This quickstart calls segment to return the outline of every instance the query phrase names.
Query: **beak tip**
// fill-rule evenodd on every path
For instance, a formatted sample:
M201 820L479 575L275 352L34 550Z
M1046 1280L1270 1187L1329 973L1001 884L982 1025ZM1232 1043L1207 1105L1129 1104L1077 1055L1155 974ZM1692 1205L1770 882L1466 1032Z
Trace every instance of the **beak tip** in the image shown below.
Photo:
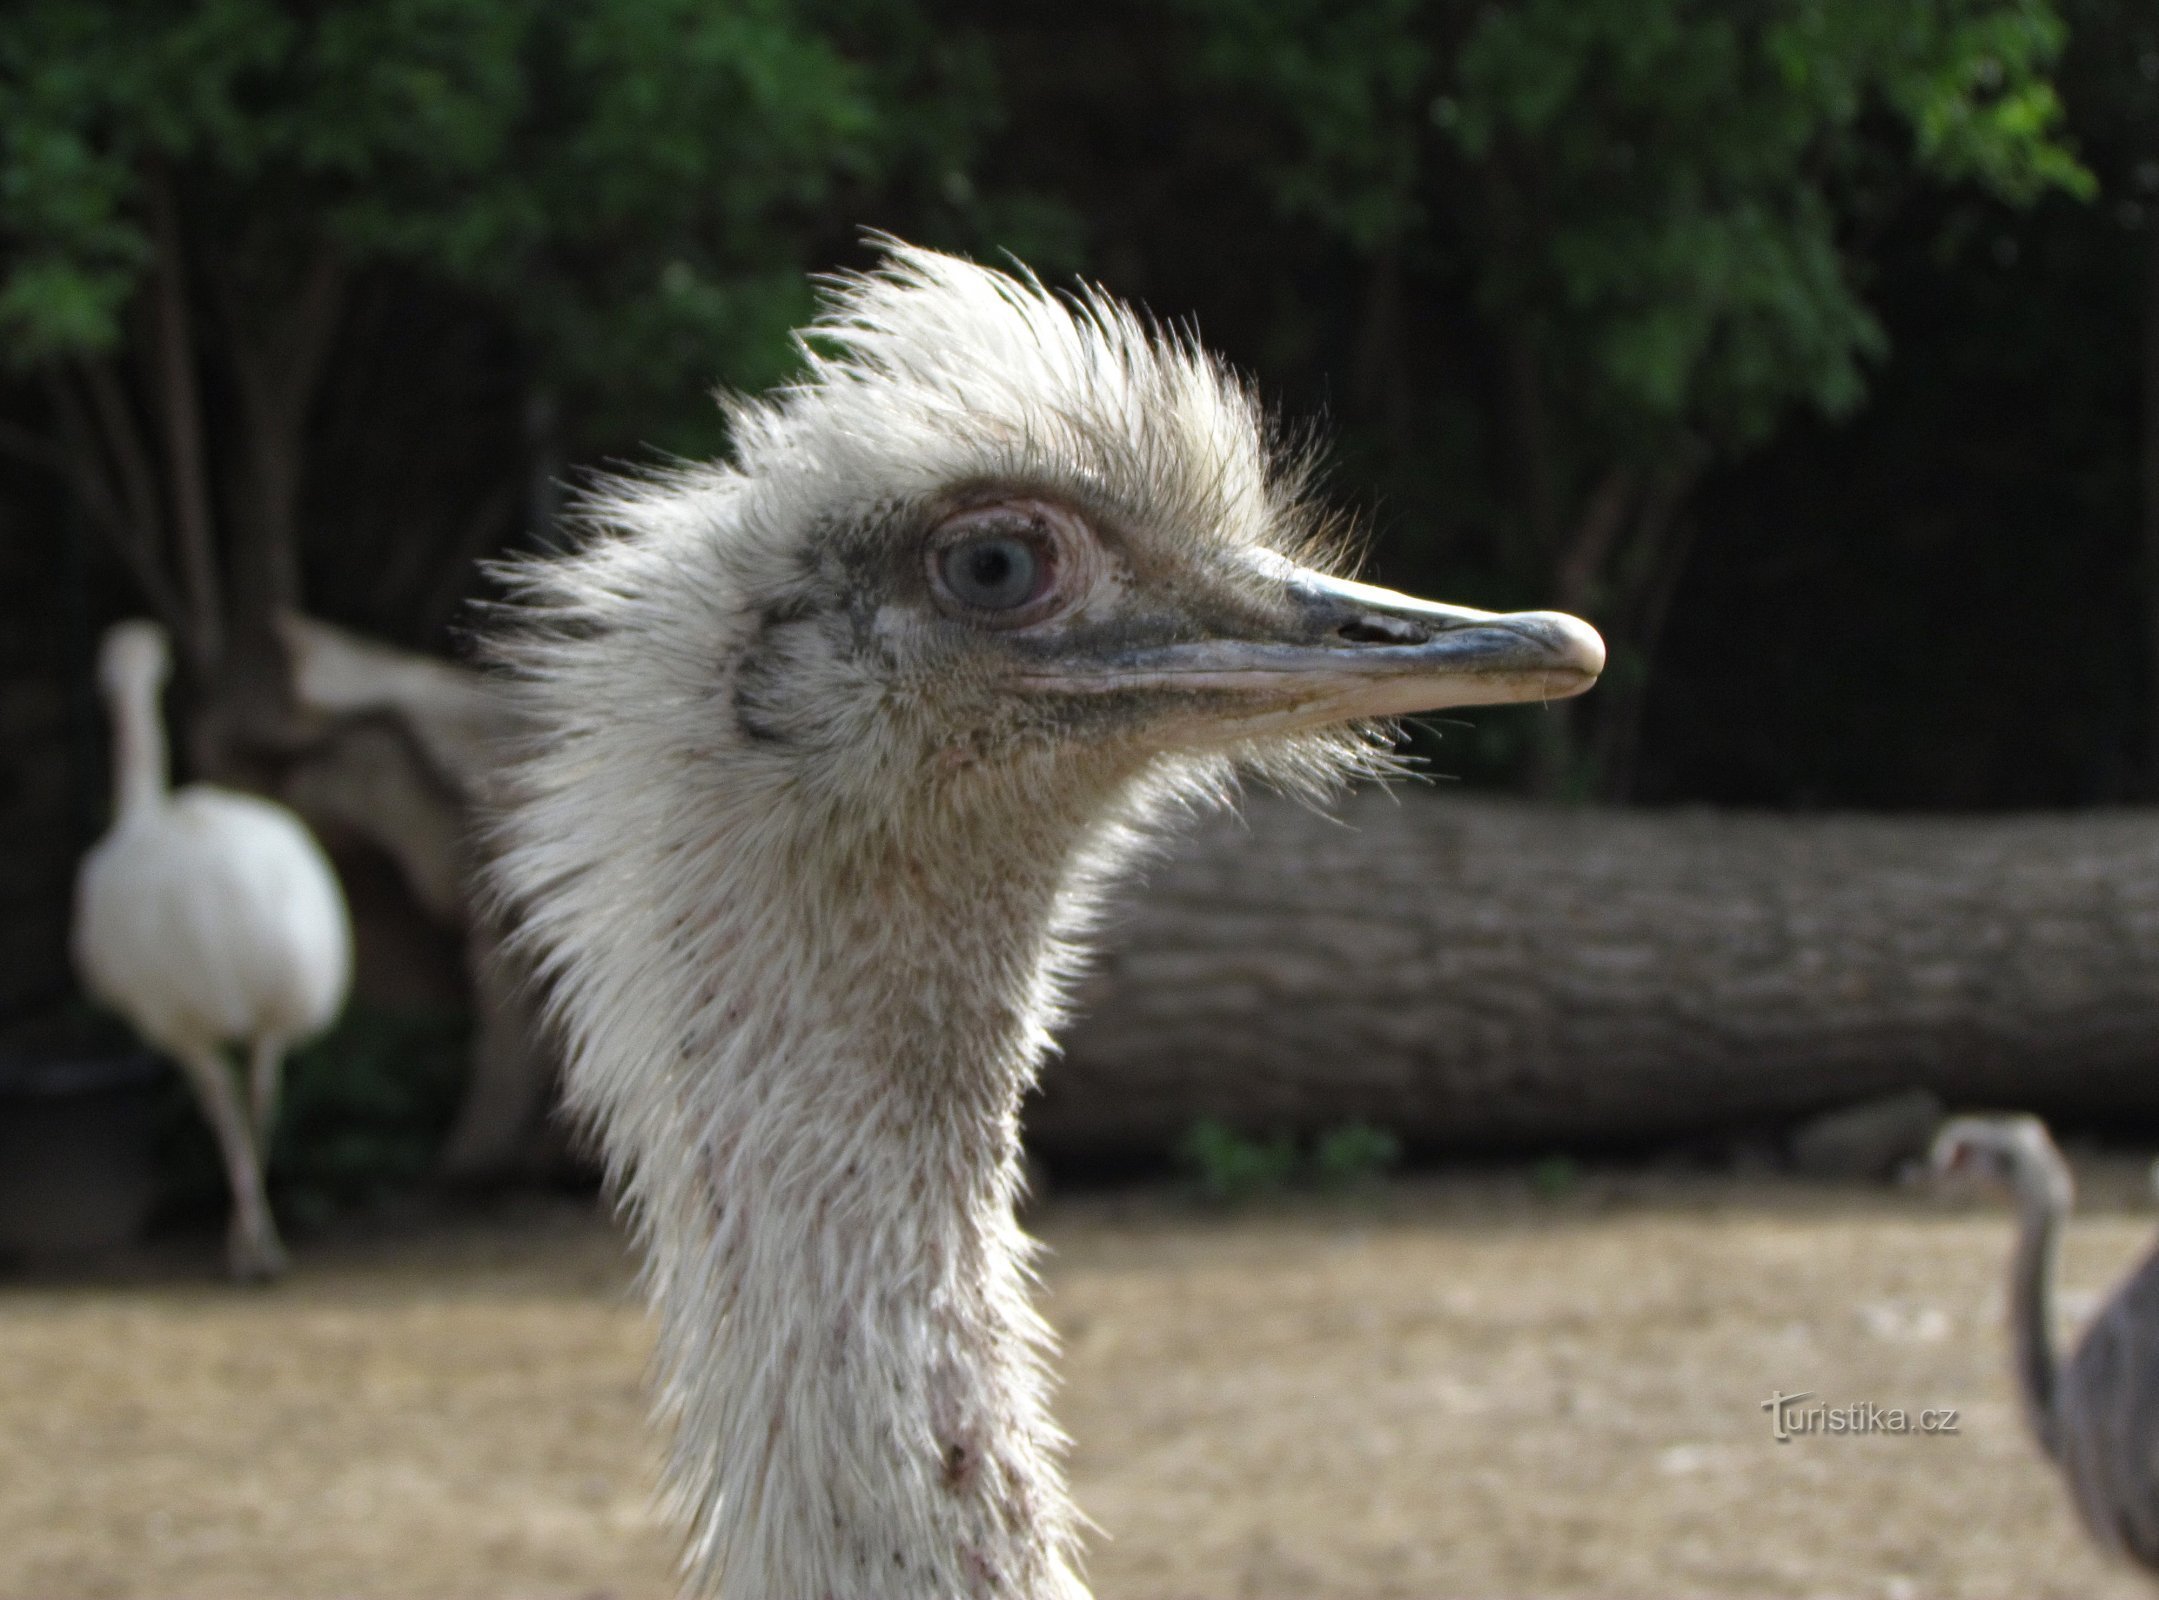
M1556 659L1555 664L1559 669L1582 677L1580 689L1585 690L1594 684L1608 663L1606 645L1599 632L1585 621L1566 613L1542 612L1524 615L1514 621L1517 627L1537 634Z

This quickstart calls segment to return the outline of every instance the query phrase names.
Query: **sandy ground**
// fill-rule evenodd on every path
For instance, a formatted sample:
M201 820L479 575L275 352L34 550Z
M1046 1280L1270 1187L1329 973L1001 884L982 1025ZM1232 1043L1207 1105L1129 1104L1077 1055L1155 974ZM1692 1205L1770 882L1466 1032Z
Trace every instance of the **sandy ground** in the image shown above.
M1079 1499L1102 1526L1090 1563L1100 1593L1129 1600L1244 1598L1838 1596L2122 1600L2151 1592L2089 1551L2020 1428L2006 1376L1999 1281L2010 1231L2005 1214L1921 1195L1808 1187L1775 1180L1592 1173L1562 1199L1537 1199L1520 1173L1400 1183L1380 1199L1216 1217L1165 1195L1078 1198L1040 1206L1032 1221L1051 1246L1048 1310L1069 1345L1062 1405ZM660 1600L671 1593L669 1538L647 1507L656 1453L641 1420L645 1334L617 1234L582 1208L525 1204L490 1216L400 1226L305 1251L294 1279L268 1292L223 1288L206 1254L148 1256L84 1278L0 1283L0 1594L12 1599L327 1600L331 1597ZM2139 1167L2085 1161L2086 1204L2063 1265L2074 1315L2142 1250L2153 1232ZM1955 1435L1773 1438L1761 1403L1778 1388L1841 1403L1959 1409Z

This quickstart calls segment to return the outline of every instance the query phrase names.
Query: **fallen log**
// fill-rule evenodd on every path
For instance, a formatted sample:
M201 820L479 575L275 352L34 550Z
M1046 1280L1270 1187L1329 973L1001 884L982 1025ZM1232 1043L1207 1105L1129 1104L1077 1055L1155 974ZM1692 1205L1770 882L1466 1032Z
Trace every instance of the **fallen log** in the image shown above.
M2022 1106L2073 1119L2159 1118L2159 811L1958 818L1764 815L1545 808L1413 791L1356 794L1327 817L1277 799L1255 798L1241 818L1211 820L1158 864L1112 920L1107 952L1076 997L1081 1015L1028 1114L1029 1137L1046 1155L1089 1158L1166 1149L1203 1116L1252 1130L1309 1132L1363 1120L1428 1150L1514 1149L1663 1140L1774 1123L1917 1086L1952 1106Z

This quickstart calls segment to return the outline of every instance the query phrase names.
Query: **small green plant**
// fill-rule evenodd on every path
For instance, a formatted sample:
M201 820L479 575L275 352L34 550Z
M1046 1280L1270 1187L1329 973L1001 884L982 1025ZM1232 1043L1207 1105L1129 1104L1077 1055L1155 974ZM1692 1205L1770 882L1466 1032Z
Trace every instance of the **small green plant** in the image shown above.
M1285 1133L1262 1139L1247 1135L1211 1117L1196 1122L1176 1147L1177 1162L1207 1200L1220 1204L1236 1204L1302 1187L1340 1193L1369 1189L1400 1161L1400 1143L1390 1132L1359 1123L1349 1123L1320 1135L1307 1154Z
M1313 1175L1322 1187L1342 1191L1368 1189L1378 1184L1401 1160L1401 1141L1385 1130L1361 1123L1349 1123L1321 1135L1314 1148L1312 1160Z
M1253 1139L1212 1118L1198 1120L1180 1141L1176 1153L1179 1164L1194 1178L1206 1199L1228 1205L1279 1192L1288 1185L1299 1163L1295 1144L1284 1134L1265 1140Z
M1564 1155L1551 1155L1535 1163L1530 1170L1529 1178L1531 1190L1539 1199L1554 1200L1563 1198L1573 1191L1579 1183L1581 1175L1578 1163L1571 1157Z

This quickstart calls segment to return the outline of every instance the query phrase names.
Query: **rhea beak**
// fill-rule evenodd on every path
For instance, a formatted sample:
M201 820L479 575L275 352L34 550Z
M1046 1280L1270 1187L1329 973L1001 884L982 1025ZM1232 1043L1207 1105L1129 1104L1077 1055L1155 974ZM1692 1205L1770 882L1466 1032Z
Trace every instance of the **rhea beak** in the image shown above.
M1605 665L1605 645L1595 629L1573 616L1555 612L1493 613L1432 602L1272 559L1261 571L1280 598L1233 624L1209 627L1202 638L1128 646L1090 671L1059 673L1053 686L1066 689L1175 691L1206 697L1216 715L1252 733L1468 706L1566 698L1591 688Z
M1596 630L1576 617L1558 612L1491 613L1424 600L1385 589L1293 567L1285 583L1304 636L1281 642L1227 640L1215 642L1227 668L1267 675L1343 716L1380 717L1458 706L1567 698L1590 689L1605 666L1605 645Z

